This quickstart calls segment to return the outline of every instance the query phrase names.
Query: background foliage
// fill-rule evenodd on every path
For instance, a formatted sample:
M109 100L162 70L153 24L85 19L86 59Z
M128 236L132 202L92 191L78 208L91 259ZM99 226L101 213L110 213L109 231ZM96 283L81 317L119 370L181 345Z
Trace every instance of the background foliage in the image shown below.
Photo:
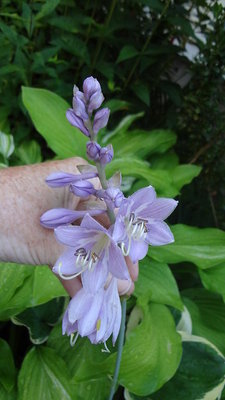
M194 3L180 0L86 1L56 0L23 2L3 0L0 15L0 130L1 166L35 163L55 157L64 158L77 154L85 156L85 139L65 120L65 111L71 101L72 83L80 85L83 79L90 74L98 78L111 111L109 128L101 132L101 143L113 143L116 156L108 168L108 175L121 169L126 195L148 184L154 185L159 196L177 197L180 202L179 208L170 221L175 238L174 244L160 248L152 248L140 267L140 277L128 306L127 333L119 380L120 386L116 399L216 400L221 394L224 386L225 292L225 233L217 228L223 228L224 138L225 121L224 114L225 9L218 1L199 0ZM116 348L108 356L81 338L75 348L71 349L67 338L61 337L60 320L67 297L62 287L47 267L16 266L12 264L2 264L0 270L0 330L2 338L0 342L0 399L107 399L115 360Z

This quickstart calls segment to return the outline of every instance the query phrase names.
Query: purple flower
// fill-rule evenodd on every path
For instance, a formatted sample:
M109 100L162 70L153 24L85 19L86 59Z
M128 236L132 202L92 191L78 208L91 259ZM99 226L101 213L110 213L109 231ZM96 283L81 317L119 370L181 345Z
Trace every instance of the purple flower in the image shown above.
M78 219L82 218L88 213L93 216L99 215L103 213L105 211L100 209L84 210L79 211L75 210L71 210L64 208L55 208L57 209L52 209L47 211L41 216L40 221L41 225L47 228L52 229L53 229L61 225L63 225L71 223L77 220Z
M74 97L73 98L73 110L76 116L80 117L83 121L85 121L89 119L86 109L86 100L83 93L81 91L77 90Z
M89 137L90 137L90 134L88 130L84 124L83 120L78 116L74 113L74 110L70 108L71 109L68 109L66 113L66 117L70 124L75 127L79 129L85 135Z
M92 114L93 111L99 108L104 100L104 97L101 91L96 91L90 98L90 100L88 106L88 111L89 115Z
M128 270L121 250L112 238L109 230L107 230L88 214L83 219L80 226L61 226L55 229L55 235L58 241L69 247L59 258L52 270L64 279L72 279L76 276L82 274L82 279L83 285L90 293L94 293L104 286L108 277L109 272L118 279L130 280Z
M97 134L99 130L103 128L107 125L110 113L110 111L108 108L104 108L96 112L94 119L93 126L93 131L95 135Z
M110 163L112 159L114 154L112 145L110 144L106 147L101 148L99 157L101 165L107 165L105 164Z
M101 147L97 142L89 141L86 145L87 155L90 160L97 161L99 158L100 151Z
M121 204L124 199L124 196L120 189L115 187L109 187L108 189L104 190L103 189L96 191L96 196L101 199L104 200L108 207L109 206L111 208L119 208Z
M100 289L97 293L93 294L83 288L76 294L70 302L63 319L63 334L71 335L75 332L82 337L86 335L93 344L101 343L105 343L112 334L113 345L114 345L118 336L121 322L121 306L117 286L117 281L114 277L111 281L107 289Z
M93 194L95 194L96 191L92 183L88 181L84 180L80 180L70 185L70 191L77 196L83 198L85 198Z
M100 84L96 78L93 78L92 76L87 78L86 78L83 83L83 89L84 95L87 101L89 101L91 96L95 93L101 91L101 87Z
M72 184L72 183L84 180L93 178L97 176L97 173L93 172L88 172L81 174L74 174L63 172L59 171L61 172L54 172L52 173L46 178L46 182L49 186L53 188L62 187Z
M113 237L116 242L120 244L124 255L129 255L134 264L138 260L144 258L148 250L148 245L158 246L172 243L174 240L173 234L168 226L163 220L167 218L174 210L179 202L172 199L164 198L156 198L154 187L150 186L139 190L122 202L121 206L117 215L113 233Z

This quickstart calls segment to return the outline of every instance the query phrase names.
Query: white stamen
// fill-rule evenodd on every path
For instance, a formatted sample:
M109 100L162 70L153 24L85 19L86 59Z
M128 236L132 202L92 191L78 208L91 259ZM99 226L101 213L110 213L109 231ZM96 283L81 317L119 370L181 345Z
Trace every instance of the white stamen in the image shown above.
M61 272L61 268L62 264L60 263L58 266L58 272L60 277L64 280L71 280L75 278L81 274L84 270L82 270L75 274L67 276L65 275Z
M130 252L131 242L132 238L134 240L144 240L147 234L147 229L145 223L148 222L139 218L138 217L135 221L135 217L134 213L131 213L128 222L125 222L126 226L126 230L128 238L128 246L126 250L125 244L123 241L121 244L121 249L124 256L128 256Z
M70 345L73 347L75 344L78 338L79 334L77 331L76 336L73 332L70 336Z
M101 351L106 353L110 353L110 351L107 346L106 342L104 342L104 347L106 348L102 349L101 350Z

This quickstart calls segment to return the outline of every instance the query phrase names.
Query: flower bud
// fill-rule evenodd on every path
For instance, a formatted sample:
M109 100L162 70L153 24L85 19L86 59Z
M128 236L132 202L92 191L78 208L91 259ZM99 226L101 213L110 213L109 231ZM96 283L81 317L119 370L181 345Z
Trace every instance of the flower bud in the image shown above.
M45 228L54 229L58 227L59 226L71 223L77 220L78 219L83 218L87 213L91 215L92 216L100 215L100 214L104 213L105 210L100 209L84 210L76 211L78 210L71 210L64 208L58 208L54 209L51 209L46 212L41 216L40 221L41 225L45 227Z
M96 191L92 183L88 181L82 180L70 185L70 189L76 196L84 198L89 196L95 193Z
M99 157L101 165L106 165L106 164L111 162L112 159L114 154L112 145L111 144L106 147L101 148Z
M83 83L83 90L85 98L87 101L91 99L89 98L96 92L101 92L101 87L97 79L96 79L91 76L91 77L86 78Z
M99 132L98 131L106 126L108 122L110 111L108 108L104 108L100 110L95 114L93 126L93 131L95 135Z
M54 172L46 178L46 182L49 187L55 188L67 186L75 182L96 177L98 173L94 172L88 172L81 174L74 174L62 172Z
M73 108L75 115L79 117L83 120L88 120L88 115L86 109L86 102L84 96L84 94L78 90L79 91L76 91L75 95L73 98Z
M66 113L66 117L70 124L75 127L77 128L83 133L87 136L90 137L90 134L88 130L85 126L82 119L76 115L75 114L73 109L68 109Z
M101 146L96 142L94 142L90 141L89 143L88 141L86 145L87 155L90 160L96 161L100 158L99 157Z
M107 206L108 206L111 208L119 208L121 204L124 199L124 195L123 194L120 190L119 188L112 187L105 190L101 189L97 191L96 192L96 196L102 200L104 200Z
M91 114L92 114L93 111L99 108L104 100L104 97L101 91L96 91L90 98L89 104L88 107L88 113Z

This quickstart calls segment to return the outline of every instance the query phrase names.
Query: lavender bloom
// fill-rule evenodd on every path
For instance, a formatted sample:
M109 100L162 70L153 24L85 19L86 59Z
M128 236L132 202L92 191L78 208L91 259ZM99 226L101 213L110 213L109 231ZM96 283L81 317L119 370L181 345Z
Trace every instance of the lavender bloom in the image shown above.
M100 158L99 157L101 146L96 142L89 141L86 145L87 155L90 160L96 161Z
M40 221L41 225L45 227L46 228L53 229L61 225L63 225L71 223L77 220L78 219L82 218L88 213L93 216L99 215L103 213L105 211L100 209L84 210L79 211L66 209L67 208L57 208L55 209L51 209L46 212L41 216Z
M101 148L99 157L101 165L107 165L105 164L110 163L112 159L114 154L112 145L110 144L106 147Z
M77 90L74 97L73 98L73 110L76 116L80 117L83 121L85 121L89 119L86 109L86 101L84 95L81 91Z
M100 84L96 78L93 78L92 76L87 78L86 78L83 83L83 89L84 95L87 101L91 99L90 98L94 93L99 92L101 91L101 87Z
M104 200L108 207L109 206L111 208L119 208L121 204L124 199L124 196L120 189L115 187L109 187L108 189L104 190L101 189L101 190L96 191L96 196L101 199Z
M88 214L83 219L80 226L61 226L55 229L55 235L58 241L69 247L59 258L52 270L64 279L72 279L82 273L82 278L83 286L91 293L95 293L105 285L109 272L118 279L130 280L128 269L121 250L116 244L112 238L109 230L107 230Z
M81 174L74 174L62 172L55 172L51 174L46 178L46 184L47 182L48 186L54 188L67 186L75 182L81 181L87 179L91 179L97 176L97 173L93 172L89 172Z
M154 187L150 186L139 190L122 202L121 206L117 215L113 233L113 237L116 242L120 244L124 255L129 255L134 264L138 260L144 258L148 250L148 245L158 246L172 243L174 240L173 234L168 226L163 220L167 218L174 210L179 202L172 199L164 198L156 198Z
M104 128L107 125L110 113L110 111L108 108L104 108L96 112L94 119L93 127L93 131L95 135L96 135L100 129Z
M84 287L79 291L70 302L63 319L63 334L71 335L75 332L81 336L88 336L89 340L94 344L101 343L105 343L112 334L113 345L114 345L118 336L121 322L121 306L118 292L116 279L114 277L111 281L107 289L100 289L96 294L89 293Z
M77 128L88 137L90 137L90 135L89 131L84 124L83 120L75 114L73 109L69 108L66 113L66 117L70 124L75 127Z
M95 190L96 191L92 183L88 181L82 180L78 181L77 182L70 185L70 191L77 196L83 198L85 198L93 194L95 194Z

